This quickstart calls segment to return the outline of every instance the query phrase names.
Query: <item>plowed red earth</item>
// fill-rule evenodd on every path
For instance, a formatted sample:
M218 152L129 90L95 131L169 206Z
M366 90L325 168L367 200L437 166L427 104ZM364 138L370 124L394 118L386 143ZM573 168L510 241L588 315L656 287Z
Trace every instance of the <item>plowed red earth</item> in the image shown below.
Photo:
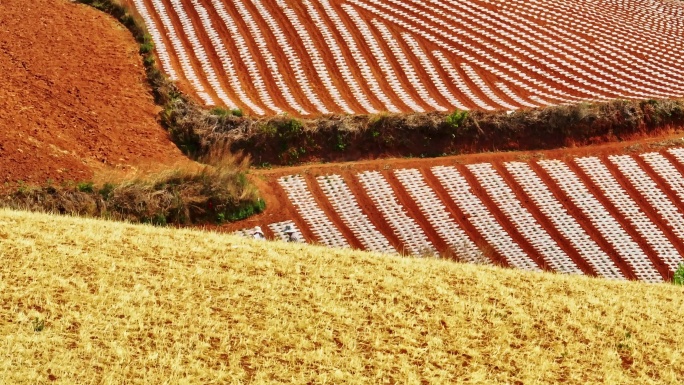
M158 110L145 83L143 66L137 51L137 45L129 32L112 18L92 8L62 0L1 0L0 5L0 184L19 181L41 184L47 181L81 181L91 179L96 172L112 169L150 168L187 161L171 141L156 120Z

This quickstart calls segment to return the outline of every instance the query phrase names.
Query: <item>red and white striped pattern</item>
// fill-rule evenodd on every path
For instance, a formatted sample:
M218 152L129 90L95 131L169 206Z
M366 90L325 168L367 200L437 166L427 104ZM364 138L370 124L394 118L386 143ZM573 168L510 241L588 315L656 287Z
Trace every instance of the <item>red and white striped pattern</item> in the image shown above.
M382 252L392 254L396 252L387 239L382 233L378 231L366 215L362 211L353 195L342 178L338 175L330 175L326 176L318 177L317 180L322 190L334 208L335 212L350 229L357 238L362 244L366 250Z
M534 248L539 254L555 271L574 274L582 274L582 272L530 213L520 202L511 189L489 164L482 164L469 165L468 169L472 172L494 202L507 218L512 222L516 229Z
M380 171L344 171L346 176L335 174L320 177L290 176L279 179L295 210L320 243L345 246L355 244L369 250L389 252L399 249L414 255L436 252L453 255L466 262L500 264L531 271L546 269L560 273L594 275L611 279L637 279L649 282L661 282L669 278L684 260L681 256L684 246L684 148L632 155L614 155L555 160L479 163L460 166L438 166ZM307 183L318 183L322 195L316 201L308 187ZM335 223L344 223L339 229Z
M612 216L606 208L569 167L560 161L543 161L539 163L561 189L588 219L591 225L595 227L612 247L616 250L618 254L633 270L638 278L650 282L657 282L663 280L656 270L643 249L639 245L625 230L619 218Z
M578 253L583 257L599 276L611 279L624 279L624 275L609 257L586 232L579 223L568 211L537 174L527 164L519 162L512 162L504 164L507 170L539 209L551 222L561 235L567 239Z
M298 213L317 237L320 242L328 246L339 247L348 247L349 245L344 236L320 207L309 190L304 179L298 175L280 178L279 183L286 191L290 200Z
M287 112L296 115L423 111L463 109L510 110L548 105L620 98L669 98L684 97L684 27L682 2L659 0L508 0L339 0L131 0L148 26L163 70L208 105L219 104L257 115Z
M395 234L402 242L408 252L414 255L421 255L436 252L434 246L429 240L423 231L418 225L414 219L409 216L403 206L398 202L396 197L390 186L384 177L378 171L368 171L357 175L359 180L378 210L389 224Z
M432 189L427 185L421 175L419 170L413 169L402 169L395 172L396 176L400 181L407 192L417 204L430 223L432 227L439 235L450 247L453 252L461 258L469 262L483 264L492 263L484 257L476 245L458 225L451 217L443 203L439 199Z
M484 238L511 266L525 270L535 271L539 269L537 265L511 237L477 196L473 193L472 188L463 176L453 167L444 167L438 166L431 170L448 192L450 197L459 209L466 215L468 219Z

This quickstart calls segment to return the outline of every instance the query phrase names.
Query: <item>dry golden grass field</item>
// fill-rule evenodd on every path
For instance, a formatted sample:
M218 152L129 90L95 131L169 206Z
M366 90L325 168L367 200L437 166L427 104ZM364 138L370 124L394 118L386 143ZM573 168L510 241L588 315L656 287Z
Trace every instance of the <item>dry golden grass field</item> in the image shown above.
M446 261L411 259L309 246L262 242L192 230L179 230L0 210L0 384L30 383L93 384L147 383L152 384L268 383L525 384L672 384L684 382L684 288L666 284L625 283L458 264Z

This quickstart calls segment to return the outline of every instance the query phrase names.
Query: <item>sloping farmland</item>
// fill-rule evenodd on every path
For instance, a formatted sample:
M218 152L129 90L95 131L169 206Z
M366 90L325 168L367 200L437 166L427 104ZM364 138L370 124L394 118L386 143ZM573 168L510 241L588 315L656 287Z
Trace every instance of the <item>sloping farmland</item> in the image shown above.
M329 246L422 256L449 256L465 262L501 265L530 271L545 270L568 274L580 274L620 280L633 279L654 282L669 280L684 258L684 148L672 148L655 151L587 155L557 159L493 160L485 162L463 162L455 158L442 158L425 161L418 160L410 166L373 166L369 163L349 164L329 172L323 167L295 172L284 168L270 175L274 198L286 203L278 216L263 216L259 224L268 229L269 238L288 239L282 230L289 225L298 232L297 239ZM248 236L252 233L247 227L242 233Z
M420 0L132 0L152 35L162 67L168 75L205 104L236 108L253 115L271 115L285 112L297 116L345 113L448 111L454 109L505 110L620 98L635 99L683 97L684 93L684 5L677 1L647 0L572 0L568 1Z

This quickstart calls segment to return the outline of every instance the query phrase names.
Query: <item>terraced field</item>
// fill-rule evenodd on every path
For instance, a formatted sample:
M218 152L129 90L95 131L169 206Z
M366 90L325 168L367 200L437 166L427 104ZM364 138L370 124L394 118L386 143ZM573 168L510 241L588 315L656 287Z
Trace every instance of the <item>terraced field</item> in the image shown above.
M295 115L424 111L463 109L504 110L619 98L668 98L684 96L684 5L677 1L647 0L534 0L530 1L458 0L301 0L131 0L151 31L164 71L206 104L238 108L252 114L267 115L285 112Z
M575 157L563 160L549 159L463 163L449 159L436 159L423 167L391 167L363 169L363 165L336 173L314 172L273 176L279 198L287 203L291 217L288 223L299 231L301 239L334 247L348 247L382 252L418 255L450 255L467 262L508 266L525 270L547 270L569 274L582 274L620 280L635 279L651 282L667 281L683 260L684 244L684 148L673 148L656 152ZM286 240L283 230L285 223L263 221L269 236ZM250 228L242 232L249 236Z

